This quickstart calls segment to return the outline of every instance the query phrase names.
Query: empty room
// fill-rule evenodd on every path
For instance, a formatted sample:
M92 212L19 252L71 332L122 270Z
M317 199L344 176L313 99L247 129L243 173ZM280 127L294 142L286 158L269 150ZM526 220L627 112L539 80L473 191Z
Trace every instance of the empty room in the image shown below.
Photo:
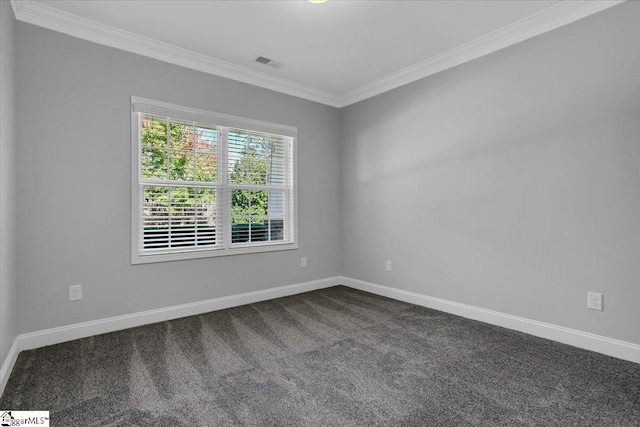
M640 426L640 1L361 1L339 0L238 1L142 0L0 0L0 425L85 426Z

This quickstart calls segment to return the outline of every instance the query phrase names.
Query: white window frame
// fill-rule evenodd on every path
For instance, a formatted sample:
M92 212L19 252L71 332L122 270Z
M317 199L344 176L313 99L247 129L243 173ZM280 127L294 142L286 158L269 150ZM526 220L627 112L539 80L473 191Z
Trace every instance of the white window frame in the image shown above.
M297 128L285 125L277 124L198 109L140 97L131 96L131 235L131 264L139 264L234 255L298 249L298 213L297 156ZM210 124L220 127L240 129L284 136L290 141L288 148L291 152L293 171L291 178L292 189L289 193L293 199L285 213L285 220L290 225L284 229L290 238L285 241L277 241L253 243L231 243L231 215L225 216L223 229L225 244L221 247L202 249L177 249L173 252L156 254L141 254L140 249L140 236L142 225L142 203L140 195L141 183L140 175L141 169L140 161L141 143L140 139L139 118L140 113ZM227 164L218 163L220 172L222 166L224 171L219 178L219 184L222 191L231 191L232 186L226 182ZM228 150L227 141L218 140L218 150ZM289 162L285 162L285 168L289 168ZM215 200L221 200L220 193ZM225 177L225 182L220 181Z

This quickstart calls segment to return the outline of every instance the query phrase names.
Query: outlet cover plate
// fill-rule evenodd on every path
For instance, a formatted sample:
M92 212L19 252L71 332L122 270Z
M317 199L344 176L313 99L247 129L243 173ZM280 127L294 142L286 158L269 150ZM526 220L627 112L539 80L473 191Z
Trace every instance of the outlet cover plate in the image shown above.
M72 285L74 286L69 286L69 301L77 301L82 299L82 285Z
M603 296L601 293L589 292L588 293L587 308L594 310L601 311L603 310Z

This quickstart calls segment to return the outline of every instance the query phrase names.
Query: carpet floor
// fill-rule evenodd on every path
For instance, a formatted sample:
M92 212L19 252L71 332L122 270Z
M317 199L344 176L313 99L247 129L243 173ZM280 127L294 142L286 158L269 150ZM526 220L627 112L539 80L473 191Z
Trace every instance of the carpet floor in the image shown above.
M372 426L640 426L640 365L452 315L340 286L78 340L20 353L0 403L1 409L50 411L53 426Z

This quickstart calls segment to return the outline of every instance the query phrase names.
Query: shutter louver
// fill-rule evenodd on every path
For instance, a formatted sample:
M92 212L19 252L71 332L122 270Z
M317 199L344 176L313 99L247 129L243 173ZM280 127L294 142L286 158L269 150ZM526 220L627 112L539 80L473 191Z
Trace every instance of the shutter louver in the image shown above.
M223 244L223 236L220 232L220 226L223 222L222 217L217 211L218 204L216 194L218 190L214 188L143 185L143 192L140 242L142 251L157 252L177 251L188 249L207 249Z

